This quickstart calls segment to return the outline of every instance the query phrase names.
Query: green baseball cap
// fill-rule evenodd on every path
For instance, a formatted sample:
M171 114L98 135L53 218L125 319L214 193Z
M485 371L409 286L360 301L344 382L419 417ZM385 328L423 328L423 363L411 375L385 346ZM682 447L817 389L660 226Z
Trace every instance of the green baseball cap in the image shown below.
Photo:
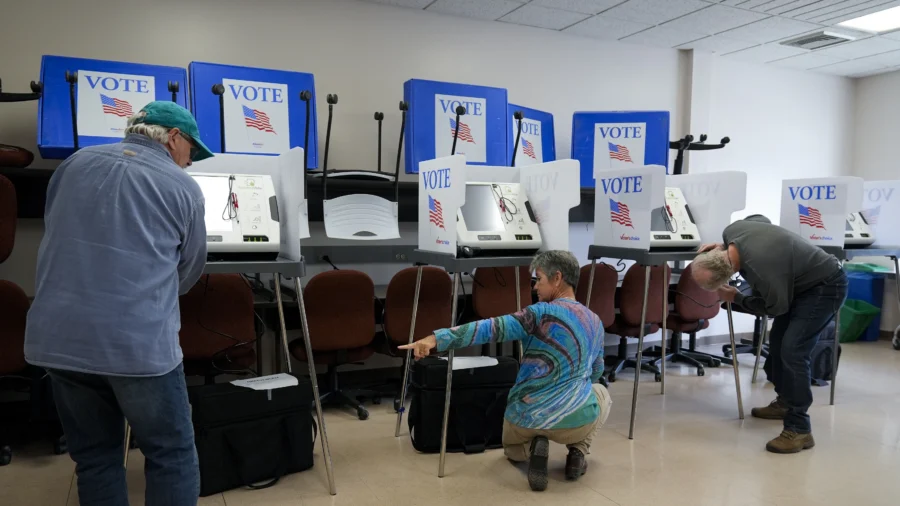
M141 112L145 113L144 117L136 120L134 124L141 124L156 125L168 128L177 128L192 140L196 148L192 161L198 161L212 157L213 153L209 149L201 140L197 123L190 111L172 101L154 101L142 108Z

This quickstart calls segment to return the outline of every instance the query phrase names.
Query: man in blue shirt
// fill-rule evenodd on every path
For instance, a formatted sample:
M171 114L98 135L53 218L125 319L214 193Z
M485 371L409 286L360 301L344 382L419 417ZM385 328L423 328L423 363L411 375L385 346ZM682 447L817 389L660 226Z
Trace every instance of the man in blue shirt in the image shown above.
M152 102L130 119L122 143L83 148L58 167L49 183L45 213L45 232L38 254L35 300L28 314L25 349L27 361L48 370L71 457L75 461L80 505L127 505L128 499L123 461L125 419L130 424L146 458L146 505L196 505L199 492L199 473L179 342L180 316L178 296L187 292L198 280L206 262L206 236L203 195L197 183L182 170L193 162L213 155L200 140L197 124L190 112L172 102Z

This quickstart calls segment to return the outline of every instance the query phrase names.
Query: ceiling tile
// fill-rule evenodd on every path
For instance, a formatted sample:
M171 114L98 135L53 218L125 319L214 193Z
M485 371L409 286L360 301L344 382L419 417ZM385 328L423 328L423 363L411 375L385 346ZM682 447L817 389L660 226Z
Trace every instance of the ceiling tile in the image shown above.
M801 2L778 10L775 14L798 19L803 19L807 17L813 17L818 13L830 12L835 9L834 4L848 5L848 1L852 1L859 3L866 0L804 0Z
M833 24L847 20L852 19L900 5L900 1L874 0L869 0L860 2L851 2L853 5L839 4L825 13L807 18L808 20L825 24Z
M899 30L891 32L878 35L881 37L883 37L888 39L900 41L900 30Z
M731 39L721 36L709 36L707 37L678 46L679 49L693 49L701 51L719 54L729 53L757 45L755 43Z
M820 53L848 60L896 50L900 50L900 41L892 40L879 37L874 37L862 40L850 42L817 51Z
M658 26L649 29L621 39L623 42L634 43L658 47L674 47L685 43L704 38L705 34L693 32L685 32L680 30L676 30L662 26Z
M893 52L883 53L853 60L857 62L869 62L881 64L882 66L891 67L900 65L900 51L891 51Z
M858 60L852 60L831 65L820 67L813 69L816 72L820 72L838 75L843 75L848 76L865 72L886 68L885 66L875 62L861 62Z
M759 43L766 43L786 38L815 30L822 27L815 24L789 19L778 17L771 17L721 33L721 35L734 39L744 40Z
M625 3L605 11L604 16L636 22L652 24L662 23L709 6L709 3L698 0L672 0L668 1L650 0L631 0Z
M367 2L383 4L401 7L406 7L419 9L423 9L433 2L433 0L362 0Z
M709 7L692 13L664 24L668 28L692 32L698 32L710 35L716 34L769 17L768 15L720 5L712 5Z
M588 14L597 14L617 5L621 4L627 0L533 0L531 4L561 9Z
M509 13L523 4L523 2L510 0L436 0L434 3L427 7L427 11L480 19L495 20Z
M780 59L805 53L808 52L805 50L773 43L758 46L728 54L727 57L755 63L765 63Z
M608 40L617 40L651 27L651 25L601 17L602 16L595 16L588 19L566 29L562 32L599 39Z
M558 30L565 28L588 18L589 14L584 14L558 9L544 7L533 5L526 5L500 18L500 21L529 26Z
M805 54L802 54L771 62L773 65L801 69L805 70L841 62L845 60L834 57L821 54L817 52L810 52Z

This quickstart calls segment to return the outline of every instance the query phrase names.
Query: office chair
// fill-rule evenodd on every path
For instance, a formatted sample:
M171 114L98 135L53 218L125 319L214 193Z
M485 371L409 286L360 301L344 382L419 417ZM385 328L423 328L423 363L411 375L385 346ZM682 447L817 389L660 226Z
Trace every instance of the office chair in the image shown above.
M398 350L396 346L408 344L418 267L409 267L398 272L389 283L384 303L383 332L385 344L385 353L394 357L402 357L404 361L401 372L410 365L405 362L406 353ZM416 341L432 334L435 330L447 327L450 322L452 307L452 280L446 271L435 267L423 267L413 340ZM394 398L394 410L398 411L401 403L400 394L401 386Z
M373 342L375 337L374 284L369 276L359 271L342 269L323 272L311 278L304 289L309 336L316 364L327 366L327 371L329 390L320 397L323 405L347 406L356 409L359 420L367 420L369 413L357 398L370 398L377 404L381 400L376 392L368 390L345 391L340 389L338 382L337 368L341 365L363 362L375 353ZM307 361L304 339L296 339L289 344L290 353L299 361Z
M477 319L493 318L506 315L517 311L515 287L515 272L514 267L483 268L477 268L473 276L472 296L473 312ZM522 308L532 304L531 272L529 267L521 266L519 270L520 282L520 299ZM489 355L490 344L485 344L482 348L482 355ZM498 354L501 345L497 344Z
M590 304L586 303L591 267L590 265L583 266L580 270L578 285L576 289L576 300L584 304L592 311L599 316L605 329L610 327L615 319L615 297L618 281L618 271L608 264L600 263L596 265Z
M704 364L710 367L717 367L721 365L721 361L710 356L693 353L689 350L682 347L681 339L682 333L689 333L692 341L696 342L696 333L709 327L709 321L719 313L718 297L716 293L704 290L694 280L691 274L691 267L689 264L681 274L674 297L674 311L669 314L667 320L667 330L672 331L671 342L667 350L666 360L670 360L674 363L683 363L697 368L697 376L705 376ZM660 357L662 347L654 346L643 354L650 357ZM653 361L653 365L658 366L662 358L658 358Z
M26 319L30 304L29 298L19 286L9 281L0 280L0 386L15 388L26 388L30 396L30 414L18 424L27 430L50 423L48 430L54 438L54 453L58 455L66 452L66 443L57 419L50 389L49 380L42 369L28 365L25 360L24 347ZM0 264L8 259L14 247L17 220L17 199L15 189L10 180L0 175ZM0 467L9 464L12 458L11 437L6 431L0 431ZM9 413L13 410L0 409L0 411Z
M186 376L203 376L207 385L214 383L216 376L224 374L244 375L250 372L249 368L257 361L254 347L257 337L252 288L239 274L210 274L202 277L194 287L179 299L181 318L180 342L184 357L184 368Z
M644 289L646 266L634 264L626 272L619 293L618 302L619 314L616 315L614 323L607 328L609 332L620 336L617 355L607 357L608 377L610 382L615 381L617 375L625 368L637 367L636 360L627 358L627 338L639 338ZM663 289L667 289L671 273L668 266L653 266L651 272L647 302L644 337L649 336L659 330L663 315L662 305ZM661 381L660 370L647 360L642 359L641 370L654 373L656 381Z

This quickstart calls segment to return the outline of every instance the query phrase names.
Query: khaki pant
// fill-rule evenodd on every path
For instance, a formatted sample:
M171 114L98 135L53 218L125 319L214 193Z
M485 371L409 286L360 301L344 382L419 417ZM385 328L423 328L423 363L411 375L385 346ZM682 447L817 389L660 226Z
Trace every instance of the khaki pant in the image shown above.
M567 429L530 429L517 426L508 421L504 420L502 441L506 457L515 462L523 462L528 460L531 442L536 436L542 436L553 442L566 445L569 449L574 448L588 456L593 437L598 429L603 426L609 414L610 407L612 402L607 389L602 385L594 385L594 393L597 397L600 408L600 416L592 423L579 427Z

